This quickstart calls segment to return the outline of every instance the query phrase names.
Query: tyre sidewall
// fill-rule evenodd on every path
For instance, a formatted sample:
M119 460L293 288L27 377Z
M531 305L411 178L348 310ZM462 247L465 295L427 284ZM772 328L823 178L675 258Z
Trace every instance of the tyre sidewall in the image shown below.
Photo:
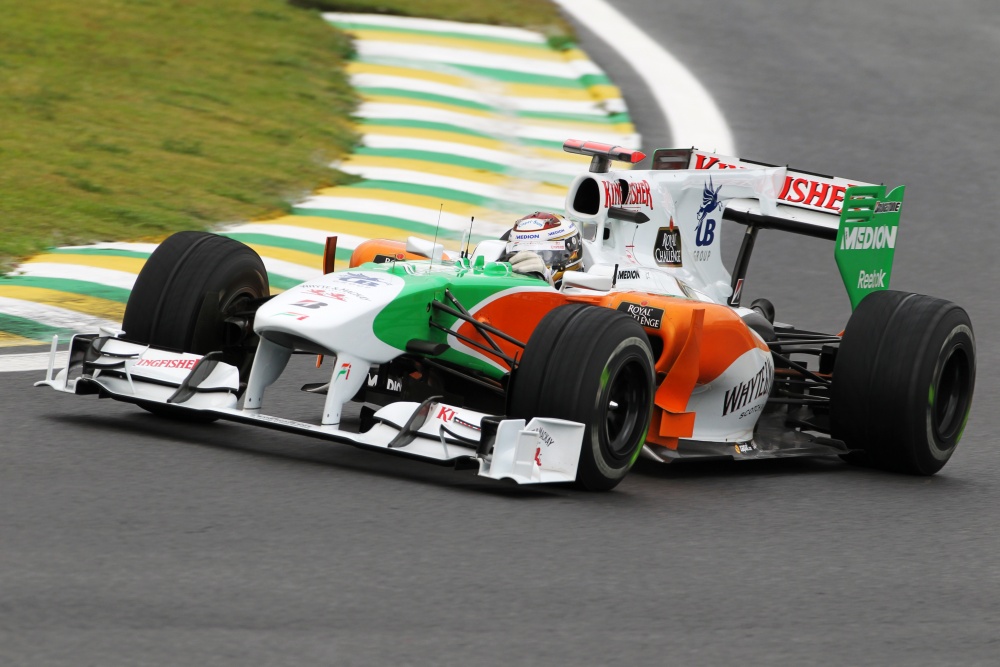
M927 444L911 450L913 468L925 474L930 474L941 469L953 454L961 437L971 406L971 394L967 404L961 406L960 425L950 433L941 433L934 422L934 404L929 395L929 390L934 389L937 397L945 364L955 354L965 354L969 360L974 359L975 349L973 333L963 311L956 309L946 314L936 328L923 361L918 360L915 364L909 404L911 412L909 418L913 441ZM969 368L971 374L970 383L974 384L975 368L972 364Z
M834 370L831 412L832 435L856 450L847 460L912 474L929 475L939 471L954 453L970 410L975 377L975 343L970 321L965 311L951 302L922 295L885 291L870 294L858 307L847 326ZM941 397L941 379L946 364L953 356L960 371L954 416L946 433L942 433L934 421L936 397Z
M628 365L637 362L645 368L653 369L653 361L647 339L633 336L621 341L610 354L606 364L595 364L585 375L584 382L596 377L592 387L581 386L581 395L590 390L594 397L588 409L588 437L584 445L590 449L584 460L603 478L621 480L633 465L645 441L651 415L647 409L638 415L639 424L633 425L642 432L636 443L627 452L617 453L612 451L606 423L611 390L618 375ZM654 376L650 372L647 376L648 386L652 387ZM600 381L606 377L606 382Z

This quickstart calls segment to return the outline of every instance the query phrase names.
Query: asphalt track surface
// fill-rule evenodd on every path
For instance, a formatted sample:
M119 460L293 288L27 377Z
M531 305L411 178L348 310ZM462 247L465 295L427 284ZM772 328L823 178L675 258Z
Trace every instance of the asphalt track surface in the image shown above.
M461 473L236 425L187 426L162 422L129 406L30 388L38 372L4 374L0 383L0 665L748 664L995 665L1000 655L1000 467L997 454L997 358L995 156L1000 153L999 17L989 3L873 0L814 4L790 0L668 3L657 0L616 0L615 4L656 36L714 92L742 156L876 182L908 185L892 287L950 298L968 308L977 334L979 373L972 417L957 455L939 475L925 479L885 475L826 460L660 467L642 464L614 493L592 495L561 488L518 488ZM746 295L772 298L783 321L837 329L849 313L828 243L761 233ZM670 143L668 133L606 49L587 38L584 47L621 84L648 146ZM315 408L316 397L296 393L271 405L291 416ZM306 359L298 359L289 386L313 379Z

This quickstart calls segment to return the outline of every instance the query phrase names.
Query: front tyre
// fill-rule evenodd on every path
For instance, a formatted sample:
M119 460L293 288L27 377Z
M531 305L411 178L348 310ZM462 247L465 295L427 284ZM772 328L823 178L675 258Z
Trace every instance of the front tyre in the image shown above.
M543 318L529 340L511 382L507 412L511 418L554 417L582 423L585 429L577 475L577 483L588 490L599 491L612 489L626 476L642 448L651 416L654 391L654 364L647 336L639 324L624 314L598 307L574 304L556 308Z
M223 352L220 360L239 368L241 381L246 382L255 352L257 340L252 331L252 322L256 301L270 295L267 272L258 254L246 245L230 238L204 232L186 231L170 236L154 250L137 277L126 306L122 326L127 339L156 347L205 355L210 352ZM166 416L186 415L165 405L148 410Z
M831 406L831 435L861 452L846 459L915 475L932 475L941 469L952 456L962 435L971 407L976 371L975 342L970 319L963 309L952 302L927 296L894 291L874 291L860 303L848 322L834 367Z

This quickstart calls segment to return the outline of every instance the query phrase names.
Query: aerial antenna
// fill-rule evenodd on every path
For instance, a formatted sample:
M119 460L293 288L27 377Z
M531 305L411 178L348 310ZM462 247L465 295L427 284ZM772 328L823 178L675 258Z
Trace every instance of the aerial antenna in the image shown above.
M469 229L465 233L463 236L462 245L463 249L460 256L463 258L467 258L469 255L469 246L471 239L471 234L474 221L474 216L471 216Z
M436 251L437 241L443 209L443 201L439 208L439 214L436 227L434 239L431 252L431 264L433 267L434 258ZM443 258L443 251L442 254L442 260Z

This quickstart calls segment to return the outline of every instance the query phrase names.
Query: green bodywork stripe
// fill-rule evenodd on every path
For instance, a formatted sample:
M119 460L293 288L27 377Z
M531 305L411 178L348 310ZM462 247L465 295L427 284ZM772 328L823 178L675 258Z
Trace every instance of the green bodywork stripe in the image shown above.
M0 281L0 285L13 285L23 287L41 288L99 298L126 304L131 290L80 280L57 278L50 278L34 276L6 276ZM86 269L82 268L80 273L85 273Z
M400 350L405 349L408 341L416 339L449 344L448 349L440 355L439 359L484 372L491 377L501 378L506 372L455 347L455 339L429 325L428 312L432 312L431 319L449 329L458 319L442 311L431 311L429 304L434 300L445 302L444 290L449 289L453 296L468 310L474 311L478 304L502 291L521 286L535 286L541 283L536 279L508 272L503 275L492 276L472 271L460 271L452 275L445 273L408 275L402 265L388 270L406 281L399 294L377 314L373 323L373 331L381 341ZM374 265L362 265L363 269Z
M32 320L6 314L0 312L0 330L9 333L25 338L49 342L54 335L58 335L61 341L67 340L75 333L72 329L54 327Z

